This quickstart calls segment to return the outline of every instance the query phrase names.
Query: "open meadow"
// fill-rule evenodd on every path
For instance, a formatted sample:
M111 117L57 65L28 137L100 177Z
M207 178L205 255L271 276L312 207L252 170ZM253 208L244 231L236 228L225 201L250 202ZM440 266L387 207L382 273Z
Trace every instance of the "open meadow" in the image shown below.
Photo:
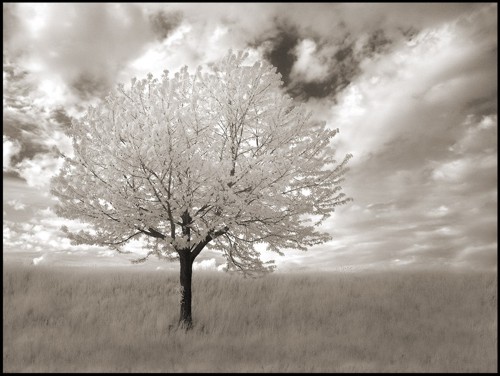
M408 272L321 274L277 274L254 280L220 273L193 272L193 306L194 328L186 333L175 329L179 314L178 275L162 271L138 272L72 268L24 267L3 264L3 372L371 372L497 372L497 273Z

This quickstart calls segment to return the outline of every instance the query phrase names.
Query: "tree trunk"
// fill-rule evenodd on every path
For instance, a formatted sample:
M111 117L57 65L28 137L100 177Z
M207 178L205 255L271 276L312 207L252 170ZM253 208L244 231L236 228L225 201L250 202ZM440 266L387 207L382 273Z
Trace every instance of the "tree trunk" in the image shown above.
M182 328L187 330L192 327L192 313L191 309L192 295L191 284L192 286L192 265L193 261L191 257L190 250L188 249L179 252L180 258L180 289L181 287L180 296L180 315L179 324Z

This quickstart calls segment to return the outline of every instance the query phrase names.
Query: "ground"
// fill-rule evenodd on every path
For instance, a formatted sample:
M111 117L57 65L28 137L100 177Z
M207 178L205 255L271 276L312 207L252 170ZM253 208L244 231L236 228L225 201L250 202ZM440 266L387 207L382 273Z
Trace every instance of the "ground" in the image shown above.
M3 372L305 372L497 372L497 273L419 271L366 273L278 274L259 279L246 279L221 273L194 272L193 289L194 328L187 332L175 329L179 314L178 275L157 270L136 272L31 266L3 265Z

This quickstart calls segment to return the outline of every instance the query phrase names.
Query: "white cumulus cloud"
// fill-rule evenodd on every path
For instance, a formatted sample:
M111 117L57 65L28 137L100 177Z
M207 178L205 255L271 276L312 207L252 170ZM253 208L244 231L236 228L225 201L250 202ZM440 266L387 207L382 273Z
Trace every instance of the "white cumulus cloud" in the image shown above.
M12 157L19 153L21 149L20 143L15 140L11 140L4 135L3 138L3 171L7 171L11 169L11 161Z
M50 180L59 170L63 162L63 158L55 158L46 154L38 154L32 159L26 159L24 160L16 166L21 177L25 179L29 186L43 188L48 187Z
M23 203L18 200L14 199L15 200L11 200L7 201L7 205L11 206L14 210L23 210L26 208L26 204Z
M222 269L216 265L216 261L213 257L212 259L203 260L199 262L194 261L193 266L193 270L216 270L220 271Z
M329 73L329 63L323 54L318 51L316 43L310 39L304 39L295 47L295 52L297 59L292 68L291 77L295 79L299 79L306 82L313 82L325 80Z

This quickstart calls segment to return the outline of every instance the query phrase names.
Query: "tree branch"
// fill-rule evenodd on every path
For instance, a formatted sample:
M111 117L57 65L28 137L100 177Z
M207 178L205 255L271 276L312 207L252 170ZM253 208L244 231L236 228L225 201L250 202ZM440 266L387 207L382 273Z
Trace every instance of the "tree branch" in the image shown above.
M218 231L212 232L210 232L204 240L197 244L191 252L191 259L194 260L199 254L206 245L212 240L222 235L226 234L229 230L227 226L222 229Z
M102 244L111 245L117 245L122 244L126 242L131 239L131 238L140 234L141 234L141 231L140 231L138 232L137 232L123 240L118 242L102 242Z

